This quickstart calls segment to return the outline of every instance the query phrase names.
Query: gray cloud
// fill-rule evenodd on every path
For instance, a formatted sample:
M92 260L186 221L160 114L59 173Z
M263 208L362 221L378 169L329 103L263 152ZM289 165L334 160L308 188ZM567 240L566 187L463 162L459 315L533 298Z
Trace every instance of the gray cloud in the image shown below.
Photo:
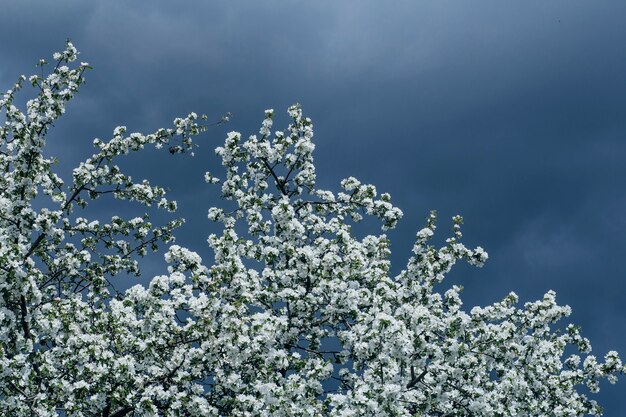
M89 152L92 137L107 137L116 124L128 125L130 130L150 130L170 122L173 117L195 110L216 118L230 110L234 115L232 123L209 132L193 164L154 153L128 163L128 168L166 184L180 200L181 212L189 221L180 240L206 252L204 240L211 226L205 220L205 209L218 201L202 181L203 170L216 171L212 150L232 128L248 134L256 132L265 107L281 111L297 100L315 121L319 180L324 187L334 187L343 176L356 175L390 193L406 214L399 230L391 232L396 269L400 269L411 247L413 237L431 208L441 212L441 234L450 227L449 217L460 212L466 217L465 234L469 242L486 247L492 258L482 270L460 266L449 278L466 286L467 304L491 302L514 290L526 301L554 287L561 301L574 307L573 320L581 323L600 355L611 348L626 352L623 254L626 243L626 200L623 192L626 175L626 55L623 50L625 2L564 1L511 3L496 1L395 1L392 7L376 1L273 2L238 1L145 2L1 1L4 19L0 29L0 82L7 88L18 74L33 70L37 59L61 48L66 37L72 38L94 68L82 92L51 136L51 151L72 162ZM617 389L602 395L608 415L618 415L626 401Z

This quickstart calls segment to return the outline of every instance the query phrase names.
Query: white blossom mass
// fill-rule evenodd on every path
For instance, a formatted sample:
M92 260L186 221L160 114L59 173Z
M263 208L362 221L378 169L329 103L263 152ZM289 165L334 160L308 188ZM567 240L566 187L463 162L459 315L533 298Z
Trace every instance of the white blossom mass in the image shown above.
M559 322L571 313L569 307L558 305L551 290L540 300L520 305L514 292L490 306L464 309L459 285L446 286L445 276L459 260L480 267L489 258L481 246L471 250L462 243L461 216L454 217L452 234L441 248L432 244L437 219L433 212L417 235L409 261L399 274L391 274L390 242L386 234L358 236L359 221L366 218L378 221L384 231L396 227L403 213L391 203L391 196L352 177L342 180L339 192L317 188L312 123L298 104L287 109L291 122L285 130L273 130L274 110L266 110L259 133L246 138L233 131L216 151L226 172L217 176L207 172L204 179L227 201L208 210L208 218L221 229L207 238L214 259L207 263L198 253L172 242L181 218L154 225L147 214L139 217L111 216L107 222L89 218L87 208L109 198L176 212L177 204L167 197L166 189L146 180L136 181L116 164L121 155L140 152L149 144L180 155L194 151L194 138L206 130L205 117L193 113L174 120L174 125L149 134L129 133L125 127L116 127L110 140L94 140L95 153L74 168L70 184L55 173L56 159L44 153L48 133L83 83L88 63L76 64L77 51L70 42L51 64L41 61L42 75L21 78L0 100L5 123L0 128L0 349L0 414L6 416L103 416L575 416L602 412L592 397L603 378L612 382L626 369L614 350L599 358L590 354L591 346L576 326ZM119 292L109 283L112 277L142 272L142 257L164 245L168 270L143 284ZM20 111L18 98L28 86L36 93Z

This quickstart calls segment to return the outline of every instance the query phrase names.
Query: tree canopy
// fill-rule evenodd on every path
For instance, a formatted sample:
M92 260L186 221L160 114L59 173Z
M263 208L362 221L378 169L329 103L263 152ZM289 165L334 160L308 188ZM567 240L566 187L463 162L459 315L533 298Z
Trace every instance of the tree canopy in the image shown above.
M273 131L274 111L267 109L258 134L247 137L232 131L217 151L225 172L219 178L207 172L205 180L231 204L208 209L209 220L220 224L221 232L207 237L213 259L206 263L199 254L172 242L181 218L156 226L147 215L129 219L113 214L107 222L87 218L85 207L106 199L128 200L174 212L177 207L164 188L144 180L136 182L115 164L119 157L151 145L179 155L193 151L194 137L206 130L206 117L193 113L174 120L173 126L147 134L127 132L125 127L116 127L110 141L94 140L95 152L75 168L68 184L54 170L56 159L44 155L46 135L83 83L88 63L76 63L78 52L69 41L64 51L54 54L54 65L41 60L42 75L23 76L0 100L4 123L0 128L0 331L0 414L10 416L523 416L571 416L602 413L591 397L605 377L613 384L625 368L616 352L608 352L602 360L590 354L591 346L576 326L559 323L571 310L556 303L554 292L549 292L540 300L520 305L514 292L488 307L463 308L460 286L445 287L444 278L458 260L480 267L489 257L481 247L471 249L462 244L461 216L454 217L452 234L441 248L431 243L437 220L433 212L417 234L412 255L401 273L391 276L390 243L385 234L358 237L359 221L366 217L378 219L383 231L395 227L402 216L387 194L352 177L342 180L339 192L316 187L312 122L297 104L287 109L291 122L285 130ZM144 255L165 245L168 270L148 282L118 293L109 281L113 276L141 274ZM15 105L17 95L29 84L37 92L22 111Z

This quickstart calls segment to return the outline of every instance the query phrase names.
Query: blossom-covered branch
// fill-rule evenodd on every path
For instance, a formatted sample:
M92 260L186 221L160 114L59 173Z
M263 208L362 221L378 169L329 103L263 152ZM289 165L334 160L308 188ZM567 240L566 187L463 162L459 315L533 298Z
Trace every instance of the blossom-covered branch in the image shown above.
M69 41L64 51L54 55L55 64L47 76L23 77L0 101L5 122L0 129L0 264L0 414L10 416L366 416L442 416L599 415L602 409L590 398L604 378L613 384L626 369L615 351L601 359L591 354L591 345L574 325L563 326L558 322L570 314L569 307L558 305L553 291L541 299L521 305L513 292L491 306L464 309L459 286L445 284L446 276L459 260L480 267L489 257L481 247L469 248L462 242L461 216L454 217L451 237L440 248L432 244L437 218L433 211L416 237L412 255L399 275L391 275L390 242L384 233L360 237L359 222L366 217L377 219L383 231L396 227L403 213L391 203L391 196L350 176L339 184L339 191L318 189L313 156L313 124L298 104L288 108L288 128L274 131L274 110L266 110L259 133L244 140L240 132L230 132L218 152L225 172L222 180L207 172L205 178L235 209L209 207L208 220L220 223L221 231L208 237L210 261L174 242L174 233L184 220L174 219L164 225L153 225L148 214L126 218L112 214L109 222L89 218L85 206L110 197L174 212L177 206L163 188L146 180L135 181L115 164L117 157L152 145L178 154L193 151L193 138L205 130L195 113L174 120L174 126L148 134L128 133L125 127L115 127L111 140L94 140L95 153L77 166L68 185L52 170L55 160L44 157L45 135L84 81L88 63L75 64L78 53ZM146 285L136 285L121 293L110 284L113 276L141 273L142 257L163 243L170 245L164 255L169 268ZM37 93L22 112L13 103L27 78Z

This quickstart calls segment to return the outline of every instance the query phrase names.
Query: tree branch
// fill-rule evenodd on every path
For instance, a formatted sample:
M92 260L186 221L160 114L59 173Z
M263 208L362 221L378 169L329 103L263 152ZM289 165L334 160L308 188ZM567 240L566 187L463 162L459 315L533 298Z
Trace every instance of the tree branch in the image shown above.
M274 179L279 189L284 196L287 196L288 194L284 186L284 183L277 176L275 172L271 166L269 164L266 158L260 158L266 168L270 173Z
M122 417L135 410L133 409L135 408L128 406L126 406L111 414L110 409L111 408L110 404L107 404L107 405L103 411L102 417Z
M405 388L409 389L413 388L416 385L424 378L428 371L426 367L423 371L423 372L416 376L415 375L415 371L413 366L411 366L411 379Z

